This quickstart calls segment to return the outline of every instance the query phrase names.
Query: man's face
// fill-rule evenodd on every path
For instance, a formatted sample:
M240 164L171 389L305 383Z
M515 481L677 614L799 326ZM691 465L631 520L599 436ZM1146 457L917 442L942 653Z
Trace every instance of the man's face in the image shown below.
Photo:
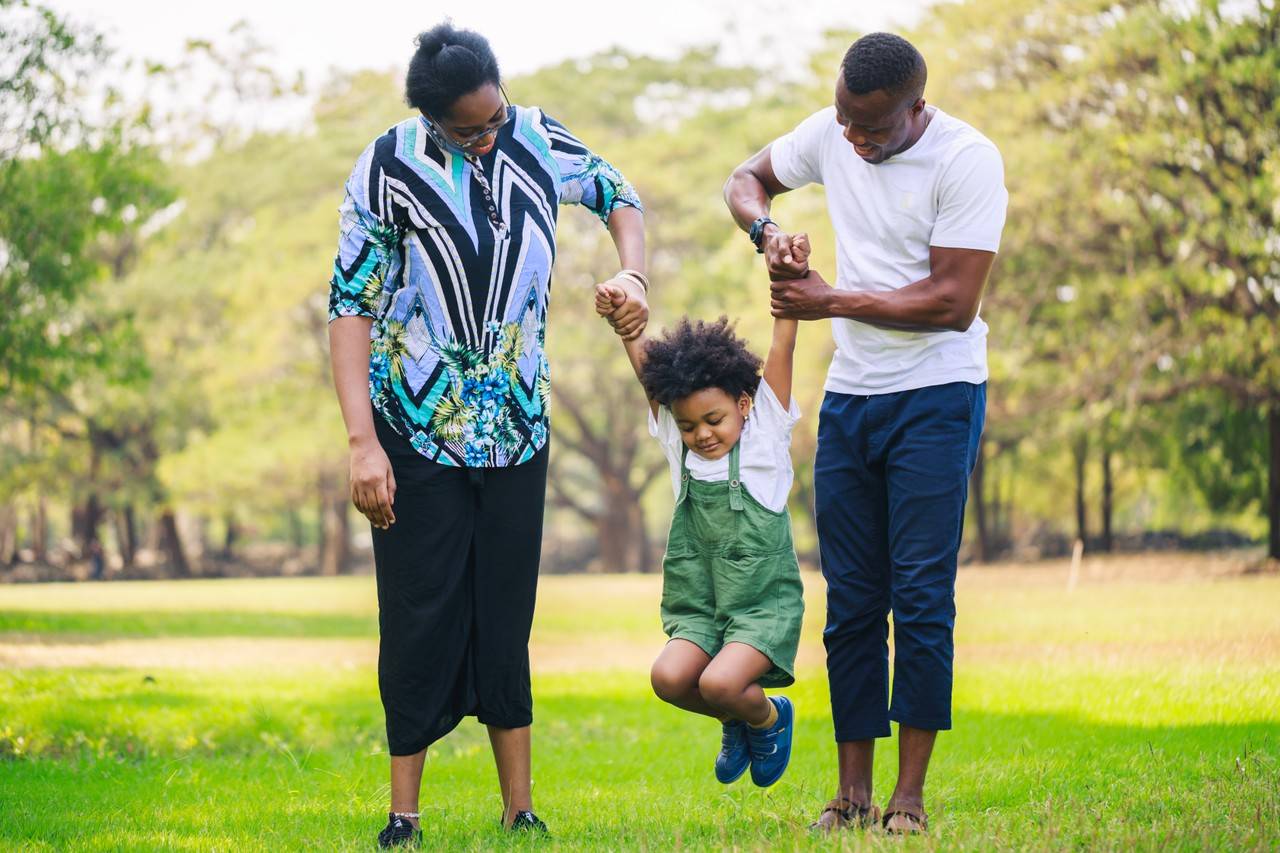
M844 137L854 148L856 153L869 164L880 164L903 149L912 134L914 118L923 110L925 103L922 97L912 102L903 103L902 96L892 96L882 89L862 95L852 93L845 85L842 77L838 76L835 94L836 117L843 130Z

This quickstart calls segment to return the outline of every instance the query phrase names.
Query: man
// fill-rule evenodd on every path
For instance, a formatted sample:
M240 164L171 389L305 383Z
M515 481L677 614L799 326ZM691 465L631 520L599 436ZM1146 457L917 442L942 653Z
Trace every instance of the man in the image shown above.
M970 126L925 103L926 64L917 49L898 36L878 32L857 40L846 53L836 81L834 105L816 113L737 168L725 186L726 203L769 263L773 315L804 320L831 319L836 345L821 412L815 469L816 511L822 569L828 585L828 616L824 633L839 763L839 789L815 825L827 831L881 821L890 832L919 832L928 828L922 789L937 731L950 729L955 577L967 488L985 416L986 325L977 317L981 294L997 250L1007 204L1001 157L993 144ZM807 264L808 249L767 216L773 196L814 182L824 185L837 243L837 267L834 287ZM871 800L875 738L890 736L890 719L900 723L899 776L882 816ZM892 703L889 699L888 616L894 615L895 663Z

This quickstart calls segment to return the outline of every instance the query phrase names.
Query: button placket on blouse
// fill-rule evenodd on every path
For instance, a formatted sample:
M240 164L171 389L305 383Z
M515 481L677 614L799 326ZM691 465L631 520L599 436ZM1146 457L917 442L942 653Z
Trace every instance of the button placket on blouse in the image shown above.
M507 225L502 219L497 209L491 186L487 178L484 174L483 168L478 157L469 154L465 155L467 162L472 166L473 174L481 187L485 201L487 216L501 235L507 231Z

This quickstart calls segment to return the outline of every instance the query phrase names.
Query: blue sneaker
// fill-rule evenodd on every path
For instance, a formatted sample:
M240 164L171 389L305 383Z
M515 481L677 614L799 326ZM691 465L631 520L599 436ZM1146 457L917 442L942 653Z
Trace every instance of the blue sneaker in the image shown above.
M767 787L777 782L787 768L791 752L794 715L792 703L785 696L770 697L778 712L778 717L773 726L762 730L747 726L747 736L751 757L751 779L757 786Z
M715 775L718 781L724 784L730 784L736 781L746 772L751 762L751 754L749 749L747 730L749 725L737 719L723 722L722 729L722 747L715 761Z

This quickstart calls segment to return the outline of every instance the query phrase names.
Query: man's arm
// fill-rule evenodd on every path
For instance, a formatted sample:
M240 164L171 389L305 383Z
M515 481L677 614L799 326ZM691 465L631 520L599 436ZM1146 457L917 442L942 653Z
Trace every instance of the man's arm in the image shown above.
M766 147L734 169L724 186L724 199L737 225L744 231L749 231L755 220L769 215L772 198L790 190L777 177L773 169L770 145ZM776 224L768 223L764 227L762 245L770 274L775 277L795 277L803 274L804 266L793 258L791 251L792 235L783 232Z
M976 316L983 290L995 257L993 252L971 249L930 247L930 276L895 290L879 292L836 290L812 269L801 279L773 279L771 307L775 317L803 320L838 318L852 319L874 325L913 331L966 331Z

